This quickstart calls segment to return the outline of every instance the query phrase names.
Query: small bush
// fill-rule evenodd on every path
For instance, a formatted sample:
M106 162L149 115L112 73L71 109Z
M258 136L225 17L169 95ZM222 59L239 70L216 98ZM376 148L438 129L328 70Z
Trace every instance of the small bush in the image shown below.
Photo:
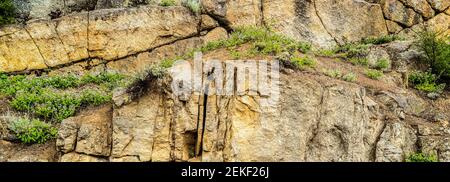
M366 72L366 76L370 78L371 79L378 80L383 76L383 72L376 70L367 70Z
M369 46L365 44L353 43L348 43L335 49L335 52L340 53L345 53L345 56L348 58L352 58L356 57L360 58L365 57L368 53L368 48Z
M351 72L346 74L341 78L345 81L350 82L355 82L357 80L357 76L353 73Z
M200 3L199 0L187 0L183 1L182 5L186 7L190 10L195 14L199 14L201 9Z
M450 36L443 36L442 32L428 30L424 30L417 33L418 39L416 42L416 44L419 48L425 55L425 59L424 60L431 72L431 73L436 74L439 80L442 75L446 77L450 77L450 44L447 42L450 42Z
M341 78L342 76L342 74L340 70L325 70L324 73L328 76L334 78Z
M389 66L389 60L385 59L379 59L381 60L377 60L375 67L376 69L383 70L387 69Z
M332 49L319 49L321 50L317 50L315 53L316 55L321 56L328 57L332 57L336 54L336 50Z
M15 17L15 12L16 10L11 0L1 0L0 3L0 26L6 24L14 23L15 22L14 15Z
M371 44L378 45L387 43L392 42L398 40L402 40L402 38L396 35L385 35L387 36L375 37L370 37L362 40L361 43L364 44Z
M432 155L420 153L410 154L406 159L406 162L438 162L438 160L436 156L431 154Z
M233 59L237 59L236 60L241 58L242 54L238 51L233 49L233 50L230 51L230 54Z
M277 55L283 52L288 52L292 53L296 51L305 52L309 51L311 48L311 44L303 42L298 42L292 39L279 34L277 34L268 29L259 27L238 27L230 36L230 38L223 40L209 42L204 46L199 49L195 50L196 51L206 52L217 49L224 48L236 47L243 44L248 43L253 43L249 51L255 54L266 55Z
M37 143L41 144L46 142L48 140L55 138L57 134L57 129L53 127L49 124L36 119L31 120L27 119L19 118L11 123L9 127L11 131L13 131L15 135L22 143L29 144Z
M308 56L303 56L305 57L296 57L292 58L291 62L299 69L304 69L306 67L314 67L316 63L316 61Z
M415 85L415 88L421 91L427 92L430 93L430 92L441 93L445 88L445 84L439 84L437 83L438 79L436 75L429 72L413 71L415 72L410 73L408 78L410 79L408 80L411 84Z
M161 6L167 7L170 6L174 6L176 4L175 0L160 0L162 1L158 4Z

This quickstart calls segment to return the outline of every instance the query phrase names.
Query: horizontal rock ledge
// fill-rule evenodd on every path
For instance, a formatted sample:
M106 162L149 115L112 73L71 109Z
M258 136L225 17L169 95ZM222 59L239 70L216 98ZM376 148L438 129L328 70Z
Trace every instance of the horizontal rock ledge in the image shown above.
M137 8L117 9L105 9L78 13L52 20L34 20L29 22L24 26L12 25L0 29L0 72L14 72L49 68L90 58L96 58L108 61L117 59L152 49L156 47L193 36L199 33L198 27L200 19L185 7L179 6L170 7L150 6L142 6Z

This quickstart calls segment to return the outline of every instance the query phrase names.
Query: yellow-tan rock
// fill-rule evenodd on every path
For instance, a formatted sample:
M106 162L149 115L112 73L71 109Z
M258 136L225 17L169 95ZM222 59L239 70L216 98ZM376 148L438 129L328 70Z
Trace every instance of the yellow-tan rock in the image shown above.
M27 70L42 69L47 68L45 61L34 41L26 29L18 26L9 26L4 28L0 29L0 72L11 72Z

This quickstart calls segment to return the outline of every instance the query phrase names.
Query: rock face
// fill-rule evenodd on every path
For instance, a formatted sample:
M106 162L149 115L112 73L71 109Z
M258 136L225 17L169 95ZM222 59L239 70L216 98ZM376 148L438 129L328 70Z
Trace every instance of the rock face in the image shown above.
M400 121L395 123L388 123L380 137L379 141L376 147L376 161L381 162L402 162L408 155L413 153L417 150L415 145L417 139L416 135L415 130L411 128L407 125L403 124Z
M78 116L65 119L60 126L56 143L56 147L63 153L61 161L68 161L72 160L79 161L92 161L91 157L83 157L87 155L97 156L95 157L103 156L108 157L111 153L111 141L112 125L111 120L112 110L111 106L104 106L97 109L93 109L87 112L79 114Z
M189 161L193 160L208 161L362 161L397 162L404 161L407 156L418 151L433 153L442 161L448 160L448 128L444 127L439 128L433 127L415 116L420 115L430 105L411 93L397 93L384 91L376 94L367 93L367 89L358 85L318 76L314 77L300 72L279 75L280 96L277 105L264 104L270 96L261 92L257 94L251 94L251 87L244 87L243 95L199 95L192 91L176 96L171 84L180 83L177 77L145 81L144 92L138 98L130 96L128 92L118 92L114 97L113 115L103 116L110 107L103 107L91 114L86 114L65 120L61 125L60 136L57 142L58 150L63 153L60 161ZM102 143L102 137L105 150L111 145L111 153L102 153L100 149L89 147L91 143ZM171 73L182 73L187 69L182 66L171 67ZM206 61L203 65L204 76L213 69ZM90 131L88 137L82 137L83 125ZM217 86L203 82L203 85L213 91ZM100 118L108 118L94 125L90 124ZM224 75L213 73L222 76L239 74L232 71ZM99 123L111 123L113 129L107 129L107 125ZM104 132L110 132L111 141L107 136ZM104 129L92 129L102 125ZM213 65L225 65L225 62ZM72 121L81 121L77 125ZM228 84L225 78L224 86Z
M429 103L414 93L400 88L382 91L318 75L313 75L282 68L280 75L270 75L271 79L280 78L275 84L280 92L276 105L269 105L276 100L269 95L277 90L266 93L246 85L249 80L228 79L245 72L246 62L203 62L200 68L201 88L209 88L204 92L186 92L176 95L176 89L186 86L181 78L189 78L190 74L181 74L190 69L177 64L169 71L181 75L159 79L144 80L141 84L141 92L135 93L125 89L115 91L112 103L94 108L89 108L75 116L64 120L60 125L57 139L41 146L37 145L26 146L11 142L6 125L0 121L0 161L120 162L125 161L300 161L360 161L399 162L412 153L420 151L436 155L440 161L450 161L450 149L448 124L450 101L445 101L441 111L429 111L429 108L442 108ZM181 55L208 42L227 38L230 32L241 26L267 26L278 32L298 40L311 42L316 48L329 47L372 37L394 34L412 36L414 31L423 28L422 22L434 29L449 31L450 17L449 0L231 0L202 0L202 13L196 14L181 6L166 7L154 6L150 1L132 0L68 0L64 1L42 0L15 1L23 15L33 19L22 25L11 25L0 28L0 72L24 72L51 68L50 74L112 71L131 76L141 76L151 66L159 63L164 59ZM420 59L420 53L412 47L412 42L397 42L369 47L368 60L373 67L379 59L389 59L389 67L384 71L394 71L402 73L414 66L413 61ZM223 95L210 92L221 85L234 84L234 81L244 81L232 88L238 95ZM259 79L265 75L258 74L264 67L249 69L249 79ZM230 67L236 68L223 72L215 71L214 66ZM223 78L224 82L209 82L210 78ZM433 115L432 119L424 117L427 113ZM205 55L206 59L217 55ZM264 83L257 81L260 86Z
M36 145L28 146L23 144L19 144L3 140L0 140L0 162L57 162L57 152L55 149L54 141L52 142L48 142L42 145Z
M104 10L93 11L88 13L80 13L49 21L43 20L30 22L23 28L16 26L7 27L0 30L0 72L9 72L42 69L78 61L91 58L97 58L108 61L117 59L153 49L160 46L182 39L188 38L198 33L197 27L199 23L199 19L193 15L190 11L183 7L171 7L167 8L155 6L144 6L139 8Z
M74 11L82 11L70 14L65 13L60 17L50 20L44 20L34 17L23 26L7 26L0 29L0 72L14 72L39 70L73 64L81 61L102 63L126 59L132 60L138 55L178 41L196 37L205 36L204 42L215 40L221 37L226 37L227 33L241 26L269 26L274 30L298 40L310 42L317 48L326 47L330 48L338 44L357 41L367 37L376 37L390 34L400 34L406 36L414 36L413 32L422 28L424 23L432 28L449 32L450 16L448 12L443 12L450 6L448 1L436 0L369 0L365 1L357 0L264 0L202 0L203 13L198 15L181 6L164 7L152 5L132 7L143 4L156 4L145 1L99 0L72 0L63 2L62 9L70 9ZM18 6L20 10L28 11L27 7L36 8L45 12L31 12L44 15L48 12L56 11L54 7L60 7L61 1L47 1L29 0L20 2ZM118 9L101 9L112 7L129 7Z
M135 7L140 5L153 4L159 4L160 1L140 0L62 0L12 0L13 3L18 10L18 16L20 21L26 21L30 19L52 19L67 15L74 12L89 11L99 9L118 8L131 7ZM181 1L177 0L175 2L179 5Z
M367 3L363 1L351 0L338 1L334 0L316 0L316 10L325 27L340 45L346 42L352 42L361 40L362 38L374 36L382 36L387 34L387 30L385 22L383 18L381 9L379 5Z

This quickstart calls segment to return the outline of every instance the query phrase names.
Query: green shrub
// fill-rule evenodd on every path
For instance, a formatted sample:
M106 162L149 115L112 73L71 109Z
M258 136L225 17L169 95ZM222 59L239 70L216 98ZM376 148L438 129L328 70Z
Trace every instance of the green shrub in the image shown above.
M450 77L450 44L447 43L450 42L450 36L444 37L441 32L435 31L424 30L417 33L418 39L416 42L416 44L419 48L425 55L425 59L424 60L431 72L431 73L436 74L439 80L442 75L446 77Z
M342 76L342 74L340 70L325 70L324 73L328 76L334 78L341 78Z
M11 0L1 0L0 3L0 26L6 24L14 23L15 21L14 17L15 15L15 10L16 10Z
M29 113L47 120L60 121L75 114L78 109L83 106L98 105L111 101L111 91L122 83L124 76L112 73L102 73L97 75L86 75L79 77L72 75L45 77L27 77L20 75L9 76L0 74L0 93L11 98L10 104L13 109ZM72 91L68 92L66 89L76 89L88 84L90 88L84 89L80 92Z
M349 58L353 58L356 57L360 58L365 57L368 53L368 48L369 46L365 44L353 43L348 43L346 44L335 48L335 52L340 53L345 53L345 56Z
M57 134L57 129L53 127L49 124L36 119L31 120L27 119L19 118L18 119L12 122L9 127L14 133L17 138L23 143L28 144L38 143L40 144L44 143L48 140L55 138Z
M158 4L161 6L167 7L170 6L174 6L176 4L175 0L160 0L162 1Z
M296 51L305 52L309 51L311 48L311 44L303 42L298 42L292 39L279 34L277 34L266 28L256 27L238 27L232 34L231 32L230 38L222 40L209 42L204 46L199 49L195 50L196 51L206 52L217 49L224 48L236 47L243 44L248 43L252 43L252 46L250 48L250 52L257 54L266 55L277 55L283 52L288 52L292 53Z
M370 78L371 79L378 80L383 76L383 72L382 71L374 70L370 70L370 69L366 71L366 76Z
M316 61L308 56L303 56L305 57L296 57L292 58L291 62L299 69L304 69L306 67L314 67L316 63Z
M375 67L376 69L383 70L387 69L389 66L389 62L390 64L389 60L385 59L380 59L378 60L377 61Z
M242 55L239 51L232 49L230 52L230 54L232 58L238 60L236 59L240 59Z
M436 75L429 72L413 71L415 72L410 73L408 77L409 80L408 80L411 84L415 85L415 88L421 91L427 92L431 92L440 93L445 89L445 84L438 84L438 78Z
M201 6L199 0L184 0L182 4L190 10L195 14L199 14L201 9Z
M402 38L397 35L384 35L386 36L376 37L370 37L362 40L361 43L364 44L371 44L378 45L387 43L392 42L398 40L402 40Z
M410 155L406 158L406 162L438 162L438 160L436 156L431 154L415 153Z
M341 78L345 81L350 82L355 82L357 80L357 76L353 73L351 72L346 74Z
M350 62L354 65L367 66L369 65L369 62L367 58L352 58L348 60L350 61L348 62Z

